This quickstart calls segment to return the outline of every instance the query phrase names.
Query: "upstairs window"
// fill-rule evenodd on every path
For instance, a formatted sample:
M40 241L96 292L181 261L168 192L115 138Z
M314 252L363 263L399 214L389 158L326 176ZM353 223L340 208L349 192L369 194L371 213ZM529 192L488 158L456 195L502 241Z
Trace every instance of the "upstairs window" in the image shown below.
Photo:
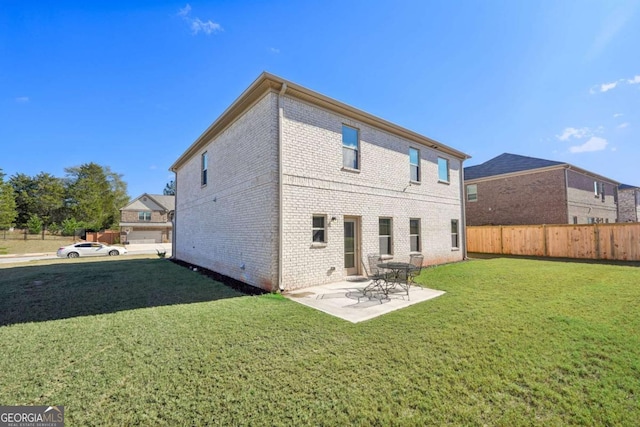
M138 212L138 220L141 221L151 221L151 212L146 211L144 212Z
M410 228L409 232L410 240L410 252L420 252L421 248L420 235L420 219L410 219Z
M392 255L392 218L379 218L379 249L381 255Z
M206 186L208 181L208 153L206 152L202 154L201 159L201 186Z
M344 125L342 127L343 160L343 167L358 170L359 168L359 132L357 129Z
M476 202L477 200L477 185L475 184L470 184L472 185L467 185L467 201L472 202Z
M448 183L449 181L449 163L448 159L438 157L438 179L440 182L444 182Z
M322 215L313 215L312 220L312 243L326 243L326 216Z
M410 172L410 180L416 182L420 182L420 153L418 149L413 148L409 148Z

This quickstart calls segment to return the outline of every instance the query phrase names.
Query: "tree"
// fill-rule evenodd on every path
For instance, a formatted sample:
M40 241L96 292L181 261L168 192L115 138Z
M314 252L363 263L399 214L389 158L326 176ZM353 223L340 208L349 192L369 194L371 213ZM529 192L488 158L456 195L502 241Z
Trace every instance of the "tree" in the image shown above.
M163 192L164 195L175 195L176 193L176 187L175 182L176 181L172 180L168 183L167 183Z
M104 167L92 162L75 167L65 168L69 200L68 208L75 219L86 224L87 228L96 230L109 228L119 221L119 209L127 204L129 198L126 184L122 179L122 175L112 172L109 167Z
M31 216L27 222L27 227L30 234L37 234L41 232L42 231L43 223L42 219L36 214L35 214Z
M33 180L34 184L33 193L34 197L33 208L33 212L39 216L45 226L47 226L53 222L62 220L64 216L64 211L65 188L62 180L48 173L40 172Z
M23 173L19 173L14 175L9 179L9 183L12 187L14 192L17 215L15 222L17 227L21 228L25 228L30 217L35 211L35 181L29 176Z
M0 229L5 230L12 226L18 214L16 207L15 196L13 188L9 182L4 182L4 177L5 175L0 168Z

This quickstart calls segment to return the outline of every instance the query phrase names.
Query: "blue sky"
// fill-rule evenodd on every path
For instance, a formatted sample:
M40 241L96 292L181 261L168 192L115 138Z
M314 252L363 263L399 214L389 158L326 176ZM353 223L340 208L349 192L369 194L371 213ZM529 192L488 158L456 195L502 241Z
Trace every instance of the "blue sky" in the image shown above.
M539 0L465 1L283 1L261 2L227 1L177 2L147 1L37 2L0 0L0 167L9 175L19 172L35 175L42 170L63 177L64 168L94 161L124 175L132 198L144 192L160 193L172 176L167 168L262 71L268 71L471 154L466 166L478 164L505 152L567 162L628 184L640 185L640 14L640 1Z

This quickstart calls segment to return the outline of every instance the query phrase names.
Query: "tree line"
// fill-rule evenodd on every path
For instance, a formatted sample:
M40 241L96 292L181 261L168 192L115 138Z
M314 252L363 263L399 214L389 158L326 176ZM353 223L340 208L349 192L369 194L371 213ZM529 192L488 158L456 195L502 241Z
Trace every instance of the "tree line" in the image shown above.
M129 200L127 185L122 178L122 174L115 173L108 167L91 162L77 166L65 168L65 177L56 177L46 172L41 172L33 177L22 173L17 173L7 179L0 168L0 231L13 227L24 228L35 234L46 229L55 234L72 235L76 229L82 228L93 230L109 229L118 224L120 219L119 209L125 206Z

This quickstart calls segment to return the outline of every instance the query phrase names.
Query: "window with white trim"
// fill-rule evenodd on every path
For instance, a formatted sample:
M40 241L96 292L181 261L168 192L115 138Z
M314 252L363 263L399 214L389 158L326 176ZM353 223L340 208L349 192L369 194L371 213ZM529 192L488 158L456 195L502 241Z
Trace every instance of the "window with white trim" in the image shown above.
M477 196L477 184L469 184L471 185L467 185L467 201L470 202L476 202L478 197Z
M393 255L392 238L392 218L379 218L379 249L380 255Z
M410 252L421 252L420 226L421 220L417 218L411 218L409 226L410 228L409 232L410 242Z
M438 157L438 181L440 182L444 182L448 183L449 181L449 160L444 158Z
M456 219L452 219L451 222L451 242L452 248L459 248L459 221Z
M138 220L147 222L151 221L151 212L149 211L140 211L142 212L138 212Z
M356 170L360 169L359 160L359 130L343 124L342 129L343 158L343 167Z
M313 215L312 220L312 243L326 243L326 215Z
M204 152L201 157L201 186L206 186L208 181L208 153Z
M410 172L410 180L414 182L420 182L420 153L418 149L413 148L409 148Z

